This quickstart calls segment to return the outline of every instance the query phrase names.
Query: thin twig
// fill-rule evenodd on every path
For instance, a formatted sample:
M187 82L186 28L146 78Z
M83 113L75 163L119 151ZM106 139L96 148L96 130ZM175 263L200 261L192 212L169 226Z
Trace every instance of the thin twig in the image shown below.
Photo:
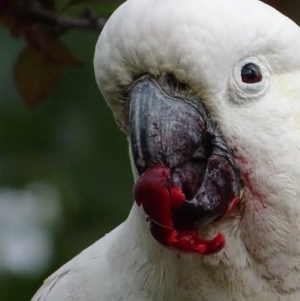
M92 30L100 32L103 28L106 22L106 18L101 17L97 17L90 13L80 17L73 17L67 16L61 13L46 9L42 7L38 1L30 0L32 1L28 1L26 6L22 7L9 8L1 13L0 16L5 17L12 17L25 20L36 22L46 25L51 25L56 27L61 33L70 29L75 29Z

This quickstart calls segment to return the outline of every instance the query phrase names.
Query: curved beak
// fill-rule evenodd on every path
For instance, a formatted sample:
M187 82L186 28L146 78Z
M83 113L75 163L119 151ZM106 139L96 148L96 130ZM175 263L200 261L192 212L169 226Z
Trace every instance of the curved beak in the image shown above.
M147 77L136 83L131 92L130 115L130 136L135 164L140 174L145 171L148 167L159 163L171 168L178 166L189 160L194 154L202 140L206 130L206 115L204 110L200 111L191 103L187 101L178 95L168 95L157 82L155 79Z
M185 229L209 223L225 215L232 203L238 203L241 189L241 182L238 170L235 166L232 155L225 142L218 126L213 122L203 104L194 98L164 85L151 76L145 76L136 82L131 91L131 99L129 115L130 125L130 136L132 153L136 167L140 175L150 168L156 165L163 165L170 169L170 177L165 185L170 187L175 185L181 189L185 196L185 200L180 208L172 212L173 223L177 229Z

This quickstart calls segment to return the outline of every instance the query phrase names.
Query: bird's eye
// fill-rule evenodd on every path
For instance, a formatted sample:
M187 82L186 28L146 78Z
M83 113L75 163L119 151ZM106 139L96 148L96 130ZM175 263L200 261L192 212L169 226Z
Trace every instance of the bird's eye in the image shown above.
M234 67L232 76L230 76L228 82L232 100L237 104L250 103L254 100L259 99L267 92L270 86L270 72L271 68L264 59L263 57L250 57L238 62Z
M257 83L261 81L262 79L262 75L261 71L259 67L253 63L248 63L242 67L241 72L241 78L244 83L251 84Z

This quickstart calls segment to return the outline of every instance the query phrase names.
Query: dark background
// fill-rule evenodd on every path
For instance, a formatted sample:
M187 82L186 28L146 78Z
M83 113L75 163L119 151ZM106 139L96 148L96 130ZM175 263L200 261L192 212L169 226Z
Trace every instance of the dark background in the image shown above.
M66 69L58 87L50 97L34 110L26 108L16 91L12 78L14 63L24 43L11 37L5 29L0 27L0 252L0 301L14 301L29 300L41 284L43 279L88 246L115 227L127 217L132 203L132 178L128 156L127 142L125 136L118 130L111 113L100 94L95 83L92 61L98 34L87 32L74 31L67 34L64 39L77 55L85 61L84 66ZM26 264L33 266L37 260L30 264L31 244L27 249L20 242L20 236L26 243L28 232L33 241L37 237L37 246L41 245L41 252L47 255L36 268L30 269ZM270 1L295 20L300 19L300 2L296 1ZM102 15L109 15L122 1L100 1ZM28 196L32 195L37 199L36 203L30 201Z

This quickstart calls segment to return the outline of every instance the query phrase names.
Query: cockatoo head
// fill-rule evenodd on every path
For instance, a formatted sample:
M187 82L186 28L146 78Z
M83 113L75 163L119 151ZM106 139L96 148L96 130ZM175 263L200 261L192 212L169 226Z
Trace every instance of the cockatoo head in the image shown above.
M128 137L133 168L137 182L135 192L136 199L150 218L152 235L163 244L185 251L207 254L217 252L233 237L231 242L260 260L279 254L288 248L290 253L296 252L295 236L299 237L300 187L300 31L297 25L270 7L256 0L128 0L110 18L101 34L97 44L94 63L97 82L120 127ZM210 241L195 236L195 229L204 237L210 237L219 231L223 234Z

